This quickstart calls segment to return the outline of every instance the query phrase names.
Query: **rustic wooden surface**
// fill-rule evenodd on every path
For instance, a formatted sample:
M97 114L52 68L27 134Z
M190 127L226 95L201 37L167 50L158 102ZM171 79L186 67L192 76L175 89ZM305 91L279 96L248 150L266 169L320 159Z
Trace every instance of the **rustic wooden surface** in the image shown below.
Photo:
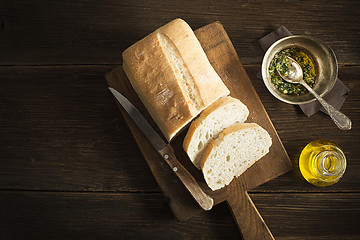
M112 97L106 87L104 74L121 64L121 52L132 43L174 18L182 17L195 29L218 20L223 24L294 165L292 171L252 190L250 195L276 239L360 239L360 168L359 157L360 135L360 85L358 80L360 75L360 4L356 1L293 1L282 3L278 1L208 1L198 0L187 2L176 0L170 3L158 1L149 2L135 1L79 1L1 1L0 14L0 231L0 239L235 239L240 238L236 225L225 203L218 205L208 212L202 212L184 222L175 221L167 201L154 179ZM292 33L311 35L328 43L334 50L339 62L339 77L351 91L341 110L352 119L354 127L350 132L339 131L325 114L319 113L309 118L302 114L300 108L275 100L257 77L263 53L256 40L284 24ZM319 138L331 139L340 145L346 154L348 163L346 173L339 183L327 188L314 187L303 180L297 167L298 152L310 141Z
M215 22L195 30L195 34L213 67L230 91L230 96L240 99L249 109L249 115L246 122L255 122L267 130L272 140L272 145L268 153L228 186L217 191L212 191L207 187L202 174L193 165L183 149L182 145L187 129L177 136L171 142L177 159L192 175L203 190L214 199L215 205L226 200L244 239L273 239L271 232L254 205L246 192L291 170L292 166L290 159L273 126L226 32L220 22ZM185 220L199 212L199 207L193 204L194 200L187 192L170 168L165 164L163 159L145 137L126 112L119 104L120 109L141 151L164 195L169 198L172 211L179 220ZM149 120L153 128L158 129L131 85L121 66L106 74L107 84L121 93L134 104L141 113ZM182 180L187 182L187 178Z

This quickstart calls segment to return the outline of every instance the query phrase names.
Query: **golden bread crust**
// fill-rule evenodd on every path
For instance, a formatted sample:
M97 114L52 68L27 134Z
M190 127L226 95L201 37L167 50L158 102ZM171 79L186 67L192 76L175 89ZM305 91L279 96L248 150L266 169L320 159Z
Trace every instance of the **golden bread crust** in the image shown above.
M205 108L222 96L228 95L229 91L210 64L199 42L191 29L186 22L180 19L175 19L169 23L137 42L123 52L123 68L130 82L152 117L159 127L168 141L169 141L195 117Z

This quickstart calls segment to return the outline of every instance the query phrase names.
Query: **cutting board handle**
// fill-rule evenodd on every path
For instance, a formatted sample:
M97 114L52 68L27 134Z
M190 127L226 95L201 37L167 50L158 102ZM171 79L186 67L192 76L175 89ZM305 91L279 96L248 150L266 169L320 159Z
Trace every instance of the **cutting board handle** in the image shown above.
M247 192L243 192L243 194L236 194L236 197L232 197L226 200L228 203L233 215L239 229L242 235L244 240L274 240L274 238L268 227L258 211L255 206Z

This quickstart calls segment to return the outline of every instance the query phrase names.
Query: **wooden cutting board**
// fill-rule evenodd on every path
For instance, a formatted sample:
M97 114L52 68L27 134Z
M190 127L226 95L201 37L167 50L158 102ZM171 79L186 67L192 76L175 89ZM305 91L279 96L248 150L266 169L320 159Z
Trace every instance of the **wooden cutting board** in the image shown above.
M252 189L290 170L292 166L289 158L266 111L259 98L224 28L218 21L198 29L195 33L201 44L210 62L229 89L231 96L239 99L248 106L250 112L247 122L256 122L269 132L273 142L269 153L238 178L232 181L229 186L214 192L207 187L201 172L194 167L182 148L182 143L186 133L187 129L174 139L171 144L179 161L183 164L199 183L207 194L213 197L216 205L226 200L244 239L273 239L272 235L250 198L247 191ZM118 105L141 151L160 187L169 201L170 206L175 216L180 220L184 220L202 210L158 153L146 139L124 110ZM107 84L120 92L132 102L162 137L161 133L136 94L120 66L106 75Z

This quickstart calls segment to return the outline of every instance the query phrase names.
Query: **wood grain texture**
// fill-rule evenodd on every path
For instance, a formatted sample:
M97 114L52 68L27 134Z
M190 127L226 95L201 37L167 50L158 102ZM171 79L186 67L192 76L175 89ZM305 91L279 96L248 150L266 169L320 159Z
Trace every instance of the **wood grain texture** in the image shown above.
M310 194L296 193L292 194L284 193L278 194L254 194L250 196L266 222L274 234L276 239L330 239L357 239L360 231L358 227L360 222L359 213L360 206L359 193L335 193L331 194L315 193ZM268 208L272 209L272 213L268 215L266 212Z
M0 67L0 117L0 135L0 179L1 189L27 190L8 195L0 194L2 209L0 224L3 239L18 239L22 236L55 236L59 238L78 239L88 235L88 239L96 239L109 236L116 239L120 235L134 240L143 234L154 239L164 235L176 239L198 239L205 235L210 239L237 239L239 236L226 204L220 204L210 212L210 219L202 213L189 219L191 226L184 227L183 223L169 224L173 219L166 199L162 194L134 140L104 83L104 74L115 66L36 66L32 67ZM359 85L357 78L360 74L360 67L343 67L339 69L339 76L351 91L342 109L357 123L351 132L335 131L330 119L325 114L319 113L309 118L303 116L298 108L281 102L273 98L256 75L260 65L250 65L245 68L293 162L294 170L258 187L249 194L277 240L278 239L359 239L358 218L359 166L357 150L360 144ZM348 163L346 173L340 182L328 188L318 188L307 183L301 176L296 167L299 151L307 142L322 136L335 141L345 150ZM90 196L81 202L79 195L86 196L86 192L74 197L65 198L58 195L72 194L59 192L54 198L44 197L40 191L51 190L60 191L91 191ZM123 192L124 199L111 204L104 198L100 197L102 191ZM120 228L124 225L110 219L115 209L121 209L126 227ZM132 210L132 203L139 203L142 207L156 210L144 211ZM143 194L157 194L156 200L147 200ZM172 217L161 224L156 221L164 215ZM85 213L97 212L90 222ZM29 195L42 200L28 201ZM328 223L332 216L341 220ZM150 226L144 231L138 226ZM84 90L75 92L74 87ZM283 121L285 113L288 121ZM307 128L299 131L299 127Z
M294 170L250 191L250 196L277 240L300 240L359 239L360 164L358 154L360 143L360 41L360 2L348 0L327 1L323 0L307 1L208 1L202 0L186 1L124 1L109 0L39 1L1 0L0 15L0 209L0 239L202 239L240 239L239 233L226 203L219 203L211 212L201 212L184 222L177 222L171 212L167 200L162 193L104 83L104 74L121 64L121 54L123 50L155 29L176 17L182 17L195 29L218 20L223 24L237 52L293 163ZM323 40L333 48L339 61L339 77L351 91L341 110L353 119L354 127L350 132L338 131L326 114L318 113L307 119L298 107L289 105L274 99L256 75L259 70L263 53L256 40L284 24L293 34L307 34ZM307 143L318 138L332 139L344 149L348 165L344 176L339 183L327 188L314 187L304 180L297 169L297 159L301 148Z
M161 193L106 193L72 192L0 191L0 223L1 239L135 239L212 239L240 239L239 234L226 204L219 204L210 211L201 213L185 221L179 222L173 216L166 201ZM250 195L260 212L270 227L276 239L283 240L326 240L350 239L357 240L360 233L359 225L360 205L360 193L345 194L341 193L328 194L262 193Z
M2 2L0 10L0 45L2 49L1 65L68 64L120 64L122 52L133 43L157 28L177 17L184 18L195 30L214 21L221 21L228 33L244 64L260 63L263 53L256 41L283 24L294 34L304 34L319 38L327 43L334 49L340 64L353 65L360 64L360 44L358 40L360 36L360 5L359 1L346 1L338 0L329 2L325 0L311 1L294 1L288 2L278 1L235 1L197 0L186 2L181 0L163 1L125 1L109 0L105 2L92 0L62 1L30 1L10 0Z
M121 239L195 239L201 236L205 238L214 239L224 237L229 239L238 236L237 231L230 214L226 216L218 218L220 212L227 211L226 205L217 207L212 212L205 212L186 221L179 222L173 216L163 195L158 193L96 193L36 192L21 192L5 191L0 193L0 209L2 213L0 217L0 225L1 239ZM194 226L197 226L197 234L193 235Z
M105 84L105 74L116 66L68 66L0 67L0 151L1 155L0 168L0 189L8 189L74 191L109 191L148 192L160 191L122 116ZM345 192L360 191L359 178L360 164L356 150L360 144L360 83L356 80L360 74L360 67L343 67L339 69L339 76L351 91L341 110L354 121L354 129L348 132L337 130L329 117L322 113L318 113L309 118L302 114L299 108L276 100L267 90L262 81L255 77L261 65L250 65L245 68L275 127L293 164L294 170L257 188L256 191L266 192L270 191L293 192ZM336 142L345 150L348 166L345 174L340 182L328 188L316 188L304 181L297 168L297 161L301 148L311 141L318 138L327 138Z
M132 147L135 143L120 114L106 88L104 74L109 67L95 68L91 67L77 68L39 67L27 69L13 67L1 69L0 93L1 99L0 105L1 117L0 139L1 157L1 189L18 189L85 190L89 191L116 190L138 191L139 187L131 188L137 185L133 180L124 178L124 176L138 171L142 172L139 181L144 182L139 185L154 191L159 190L151 180L151 174L146 165L139 165L134 159L142 162L140 152ZM113 178L109 180L108 175L113 173ZM127 149L134 149L129 155Z

